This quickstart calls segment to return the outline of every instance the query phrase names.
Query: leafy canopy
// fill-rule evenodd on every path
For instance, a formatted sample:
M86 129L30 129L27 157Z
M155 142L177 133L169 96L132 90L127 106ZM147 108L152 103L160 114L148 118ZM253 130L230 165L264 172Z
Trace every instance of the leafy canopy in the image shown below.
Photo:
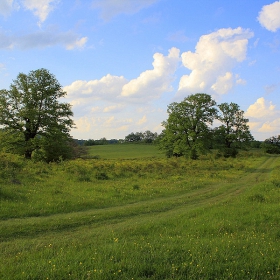
M164 129L160 143L161 147L166 150L167 156L178 155L178 156L187 155L194 159L198 158L198 153L207 150L208 137L209 133L209 125L212 125L217 113L217 109L215 108L216 102L212 99L210 95L203 93L199 93L186 97L183 101L178 103L176 102L170 104L167 111L169 115L168 120L162 123Z
M223 104L218 105L219 111L217 118L222 124L215 130L216 136L216 140L221 144L224 156L235 156L237 153L236 146L241 144L248 143L254 139L250 132L248 124L249 120L244 117L244 111L240 109L239 105L231 102L230 104L226 103L221 103Z
M59 99L63 98L66 94L57 80L47 69L40 69L32 71L28 74L20 73L11 85L9 90L0 90L0 123L4 128L5 132L14 139L13 148L17 147L18 151L24 151L25 157L30 159L33 152L44 148L44 143L49 142L45 139L53 139L54 134L57 139L65 139L70 137L69 132L74 125L72 118L71 104L59 102Z
M193 159L198 158L199 154L208 152L211 147L215 146L222 150L224 156L236 156L238 147L254 139L249 130L248 121L244 116L244 111L240 110L239 106L234 103L223 103L216 106L216 102L212 99L210 95L203 93L198 93L186 97L181 103L174 102L169 105L167 111L169 115L167 120L162 123L163 127L165 128L159 138L160 147L166 151L167 156L189 156ZM221 125L217 128L212 127L214 120L220 121Z

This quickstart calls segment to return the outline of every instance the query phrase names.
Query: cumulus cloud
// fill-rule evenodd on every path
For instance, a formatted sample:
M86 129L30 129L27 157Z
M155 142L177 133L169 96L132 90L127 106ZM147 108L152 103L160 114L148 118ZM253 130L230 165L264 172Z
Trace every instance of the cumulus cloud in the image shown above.
M101 11L101 17L102 19L107 21L119 14L134 14L141 10L141 9L146 8L160 0L143 0L139 1L131 0L94 0L92 6L95 9L100 9Z
M225 94L229 92L235 84L240 84L241 79L235 75L234 75L232 71L235 66L246 59L248 40L254 35L250 30L239 27L235 29L229 28L219 30L210 34L201 36L197 44L194 52L189 51L182 53L182 64L192 72L188 75L181 76L178 94L187 94L206 91L213 94Z
M44 48L59 45L63 46L68 50L78 49L83 48L87 41L87 37L78 38L80 37L72 31L64 32L58 32L55 30L50 29L45 31L40 31L33 33L19 36L9 35L3 32L0 32L0 49L10 49L14 48L25 49Z
M35 0L22 0L23 4L26 9L31 10L34 14L36 16L39 18L39 25L45 21L49 14L54 8L54 5L58 3L61 0L39 0L41 1Z
M87 134L91 131L95 131L101 137L106 137L106 135L115 135L118 137L132 131L142 131L154 128L158 129L162 119L159 115L159 111L149 105L150 101L160 98L163 93L172 90L171 84L174 79L174 74L181 59L177 48L171 48L167 56L157 53L154 55L153 68L142 73L135 79L129 81L122 76L115 76L108 74L100 79L91 80L87 81L83 80L77 80L63 88L67 93L67 100L72 105L76 123L78 128L71 133L74 134L81 133L89 138L94 137ZM139 103L145 104L145 109L138 111ZM149 128L146 127L149 118ZM127 120L127 116L133 117ZM79 130L80 125L83 127Z
M280 1L277 1L273 3L268 5L263 6L261 11L259 13L258 20L260 24L268 30L274 32L276 32L280 27Z
M13 0L1 0L0 3L0 14L4 15L5 16L6 16L12 11L13 7Z
M227 73L223 76L220 76L217 78L216 83L211 86L211 90L212 89L219 94L226 94L233 86L233 77L232 73L228 72L225 72Z
M115 76L108 74L99 80L92 80L88 81L78 80L74 82L68 86L64 87L64 89L67 93L69 98L76 99L84 99L86 102L98 100L104 100L111 101L115 99L119 96L122 89L123 85L127 83L127 80L122 76Z
M271 118L272 117L276 115L274 114L278 112L275 111L276 106L271 102L266 101L264 98L265 97L262 97L258 99L257 100L254 104L250 105L246 112L246 116L255 118L255 119L267 117Z
M263 140L278 133L279 135L280 125L280 110L277 110L276 106L271 101L267 101L264 97L261 97L253 104L249 106L249 107L245 113L245 116L250 120L249 124L251 130L253 134L259 135L259 138L263 138L260 140Z
M132 131L144 131L148 129L159 133L162 129L160 125L164 117L160 114L166 114L161 109L151 105L151 101L158 99L165 93L172 90L171 84L174 80L174 74L178 66L179 61L181 61L180 52L177 48L171 48L166 56L160 53L154 54L153 69L145 71L139 75L136 79L128 80L122 76L115 76L108 74L100 79L91 80L87 81L83 80L77 80L63 88L67 93L67 100L73 107L74 119L78 129L71 132L74 135L82 135L86 138L93 138L93 136L88 134L93 130L95 134L94 138L103 137L110 135L121 138ZM139 104L143 105L139 111ZM83 126L80 131L79 125ZM126 118L131 115L130 119ZM149 119L149 126L147 126Z
M176 48L171 48L167 57L160 53L155 53L153 57L154 59L153 66L154 68L141 73L138 78L132 80L122 87L121 96L133 99L138 101L142 99L146 101L152 99L160 97L161 93L172 91L173 89L171 84L174 79L174 74L177 68L180 59L179 55L180 51Z

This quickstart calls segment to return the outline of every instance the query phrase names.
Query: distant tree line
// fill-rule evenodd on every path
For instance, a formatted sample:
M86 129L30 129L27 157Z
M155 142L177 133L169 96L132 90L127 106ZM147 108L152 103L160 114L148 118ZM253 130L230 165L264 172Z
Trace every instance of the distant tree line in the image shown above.
M119 140L115 139L112 139L108 140L104 137L98 140L91 139L85 140L78 140L81 145L88 146L100 145L115 144L119 143Z
M156 132L154 133L149 130L148 130L144 132L138 132L134 133L134 132L131 133L126 136L125 137L124 142L129 143L153 143L158 138L158 134Z
M153 143L157 140L158 136L157 132L154 133L149 130L148 130L144 132L132 132L126 136L125 137L124 139L110 139L108 140L104 137L98 140L91 139L85 140L80 140L76 139L76 142L80 145L88 146L101 145L115 144L130 143L145 143L149 144Z

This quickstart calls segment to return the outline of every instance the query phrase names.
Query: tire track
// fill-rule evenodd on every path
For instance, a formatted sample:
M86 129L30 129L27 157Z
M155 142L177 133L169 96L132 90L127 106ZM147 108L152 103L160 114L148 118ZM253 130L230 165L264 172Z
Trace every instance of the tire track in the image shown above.
M221 183L217 185L211 185L202 189L194 190L190 192L178 195L150 200L142 201L130 204L102 209L89 210L71 213L56 214L44 217L34 217L18 219L11 219L0 222L0 241L7 241L19 238L32 238L36 236L46 234L52 232L58 232L76 229L83 226L92 225L99 227L108 224L119 223L131 219L141 218L148 215L159 215L169 211L175 210L181 207L189 210L204 206L207 207L211 205L223 202L238 196L248 187L248 182L252 188L256 184L266 181L279 157L268 157L261 165L239 180L233 183Z

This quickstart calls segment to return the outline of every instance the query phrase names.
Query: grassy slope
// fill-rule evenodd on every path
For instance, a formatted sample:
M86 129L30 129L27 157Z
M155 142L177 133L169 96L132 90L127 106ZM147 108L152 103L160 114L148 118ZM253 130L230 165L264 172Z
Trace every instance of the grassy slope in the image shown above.
M231 160L205 160L190 162L182 159L176 160L154 159L121 161L117 160L80 161L50 166L25 166L24 175L18 174L22 185L3 184L1 207L2 220L0 224L2 261L0 271L0 279L171 279L280 279L279 246L280 232L279 227L279 194L280 188L279 157L254 156L250 158L243 157ZM98 180L96 176L100 170L108 176L108 180ZM33 183L25 176L33 172L37 183ZM12 187L16 200L8 191L8 187ZM57 205L51 203L51 198L56 201ZM94 199L98 194L100 202ZM84 175L88 180L80 180ZM13 210L9 217L9 207ZM95 169L102 167L97 173ZM13 207L17 202L18 208ZM80 199L86 203L79 203Z

